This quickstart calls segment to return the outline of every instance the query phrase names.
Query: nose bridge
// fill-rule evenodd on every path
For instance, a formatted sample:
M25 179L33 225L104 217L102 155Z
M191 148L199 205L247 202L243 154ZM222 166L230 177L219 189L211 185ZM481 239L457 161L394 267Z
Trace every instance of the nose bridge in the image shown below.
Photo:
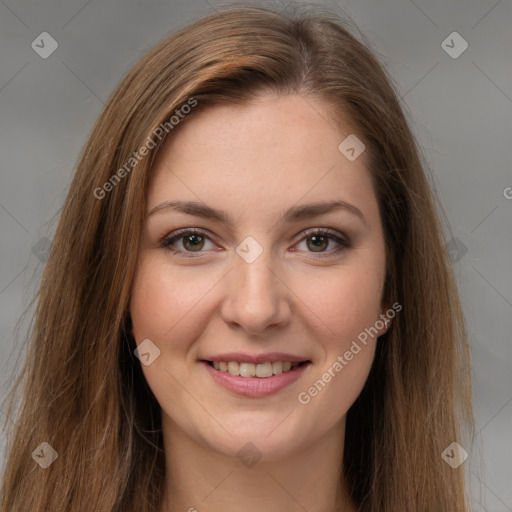
M234 262L234 267L229 277L228 295L225 299L222 312L224 320L229 323L235 323L249 331L255 333L263 331L270 325L282 323L288 319L290 309L287 303L287 296L286 289L275 275L274 265L272 264L270 251L256 251L256 247L249 240L248 245L242 244L238 247Z

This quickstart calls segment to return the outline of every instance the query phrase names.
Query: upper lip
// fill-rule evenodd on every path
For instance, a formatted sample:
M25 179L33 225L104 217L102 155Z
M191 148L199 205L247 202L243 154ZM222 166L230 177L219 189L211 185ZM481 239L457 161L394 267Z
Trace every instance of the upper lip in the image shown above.
M207 361L230 362L230 361L243 362L257 364L267 362L274 362L278 361L287 362L296 362L298 363L308 361L310 360L307 358L290 354L277 352L270 353L266 353L254 355L239 353L228 353L212 356L205 357L203 360Z

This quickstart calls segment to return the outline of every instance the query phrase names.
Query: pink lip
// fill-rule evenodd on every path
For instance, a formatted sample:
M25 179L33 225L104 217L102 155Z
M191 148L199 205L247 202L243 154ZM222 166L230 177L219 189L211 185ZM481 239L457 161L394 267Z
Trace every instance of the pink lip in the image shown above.
M229 353L212 356L203 357L202 360L211 361L227 362L231 361L252 363L257 364L259 363L281 361L286 362L298 362L298 363L309 360L307 359L309 358L296 356L295 355L277 352L270 353L254 355L240 353Z
M293 370L266 378L234 376L227 372L216 370L205 361L201 361L201 363L214 379L218 383L225 388L235 393L250 397L261 397L270 395L277 392L297 380L306 369L311 365L310 361L297 367ZM250 358L247 360L245 355L243 361L251 362ZM233 361L237 359L228 358L227 361ZM213 360L226 361L226 359L215 359ZM283 359L286 361L290 361L290 359Z

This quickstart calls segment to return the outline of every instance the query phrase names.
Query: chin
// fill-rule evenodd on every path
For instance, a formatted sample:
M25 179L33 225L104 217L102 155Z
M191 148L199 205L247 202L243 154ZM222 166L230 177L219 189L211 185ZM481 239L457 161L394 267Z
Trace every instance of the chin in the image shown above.
M229 422L228 433L219 427L214 431L198 432L202 445L229 457L236 457L242 460L246 456L263 461L272 461L284 459L302 450L310 443L305 432L292 423L291 415L287 417L288 412L277 417L273 415L265 418L252 417L246 412L240 417L239 422Z

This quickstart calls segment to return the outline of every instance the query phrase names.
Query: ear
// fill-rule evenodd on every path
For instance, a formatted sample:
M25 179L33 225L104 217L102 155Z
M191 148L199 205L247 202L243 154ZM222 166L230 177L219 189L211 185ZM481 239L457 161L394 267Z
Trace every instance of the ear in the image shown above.
M379 320L376 321L376 325L379 330L379 337L386 333L389 329L391 325L392 319L394 316L394 314L391 317L389 314L390 309L394 313L394 311L391 306L386 303L381 306L381 313L379 316Z
M401 303L396 300L393 304L388 306L383 312L380 316L382 320L385 324L382 333L383 334L388 331L396 315L401 311L402 311L403 307Z

